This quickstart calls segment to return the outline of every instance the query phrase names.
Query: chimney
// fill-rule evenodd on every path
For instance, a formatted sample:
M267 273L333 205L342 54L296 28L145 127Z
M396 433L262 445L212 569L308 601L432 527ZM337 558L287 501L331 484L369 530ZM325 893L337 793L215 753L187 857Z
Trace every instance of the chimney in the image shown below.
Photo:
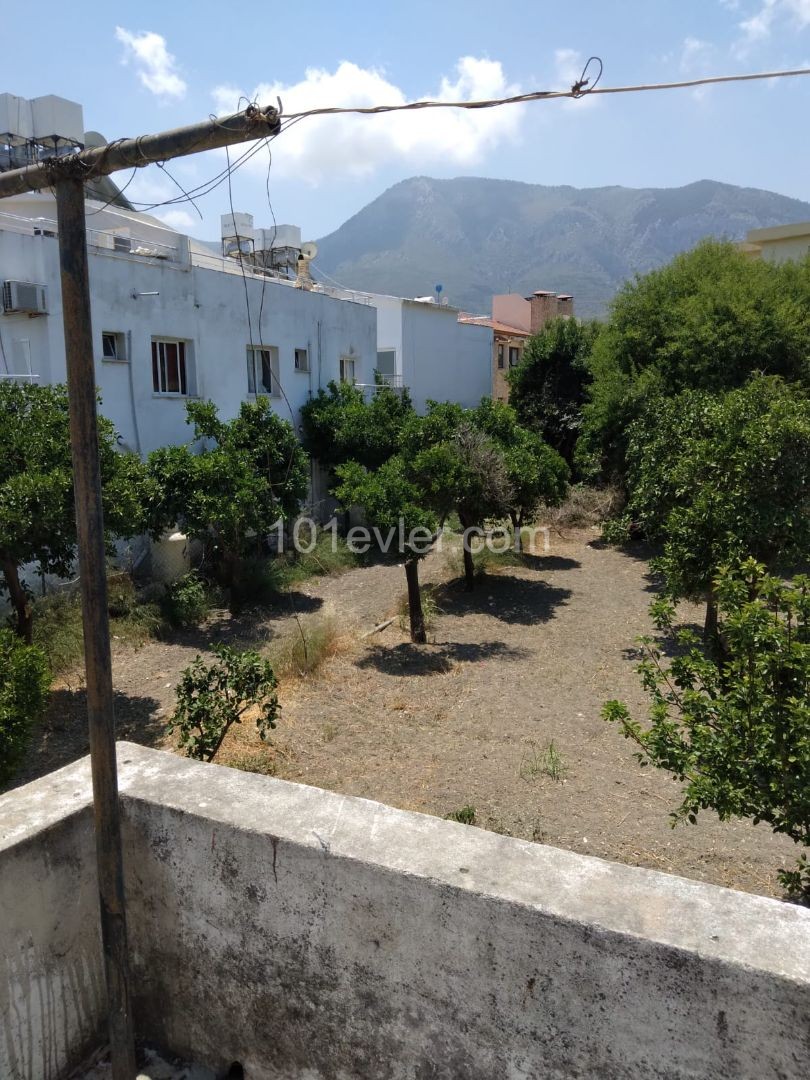
M558 299L555 293L541 290L537 290L530 296L526 298L530 305L530 333L535 334L550 320L558 315Z
M573 301L574 299L572 295L568 294L559 294L557 298L558 304L558 315L565 317L573 317L574 312Z

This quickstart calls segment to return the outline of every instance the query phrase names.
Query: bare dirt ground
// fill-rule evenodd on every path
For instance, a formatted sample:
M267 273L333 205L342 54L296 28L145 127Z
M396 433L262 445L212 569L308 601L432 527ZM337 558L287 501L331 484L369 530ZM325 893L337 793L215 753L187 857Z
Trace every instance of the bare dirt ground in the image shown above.
M515 836L763 894L780 895L775 872L796 859L795 845L764 827L741 822L722 823L709 811L693 826L670 827L669 812L677 806L679 787L665 772L639 766L630 743L599 717L603 702L615 696L627 702L639 718L645 716L645 701L636 673L635 637L651 630L647 612L653 591L645 552L604 548L587 529L551 537L551 552L483 578L472 595L450 580L442 554L433 554L422 567L422 580L438 582L439 613L427 646L412 646L396 620L381 633L362 636L395 611L406 584L401 566L377 565L306 583L293 597L298 612L333 612L340 628L340 648L315 676L281 683L282 714L269 754L247 722L228 737L217 761L251 763L281 777L440 816L473 806L476 825ZM260 646L294 626L290 609L283 601L277 611L233 621L222 615L198 632L134 649L113 649L119 737L170 748L165 729L180 671L216 640ZM54 704L19 777L21 783L87 752L81 690L68 685L55 693ZM560 756L560 776L548 775L546 754L552 741ZM699 613L683 609L685 620Z

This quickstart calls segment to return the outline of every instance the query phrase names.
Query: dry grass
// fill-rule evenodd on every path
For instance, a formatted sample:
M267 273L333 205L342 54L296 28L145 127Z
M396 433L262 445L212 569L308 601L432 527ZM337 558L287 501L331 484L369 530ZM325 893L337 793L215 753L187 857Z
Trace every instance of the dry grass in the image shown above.
M624 505L624 499L621 492L615 487L597 488L582 485L576 485L571 488L565 501L560 507L546 508L541 515L541 519L558 528L585 528L598 525L619 513Z
M437 617L442 613L435 594L435 588L430 585L420 587L423 617L426 631L432 631ZM410 624L410 616L407 592L403 592L397 602L398 623L401 631L408 632Z
M337 617L332 612L320 612L314 615L298 616L284 634L271 641L266 651L275 673L281 680L305 678L314 675L328 661L348 647L348 641L340 635Z

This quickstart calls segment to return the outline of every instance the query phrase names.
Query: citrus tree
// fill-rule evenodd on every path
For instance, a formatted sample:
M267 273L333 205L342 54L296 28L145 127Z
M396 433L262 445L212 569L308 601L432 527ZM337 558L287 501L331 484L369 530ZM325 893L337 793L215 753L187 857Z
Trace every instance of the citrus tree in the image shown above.
M750 260L733 243L705 241L689 252L677 256L668 265L632 280L615 296L604 331L595 339L590 363L593 376L576 453L577 463L588 474L623 482L628 426L639 414L650 393L672 396L691 389L719 393L742 386L755 372L779 376L790 383L810 381L810 260L779 265L763 260Z
M604 705L603 717L620 725L625 736L637 744L639 761L666 769L684 784L683 799L673 814L673 823L684 820L694 823L700 810L714 809L722 820L738 816L764 822L805 848L810 843L810 577L798 577L789 584L767 574L762 564L750 559L731 569L721 569L715 587L719 611L719 628L726 646L722 662L708 656L693 631L675 628L673 605L664 599L653 604L654 624L675 646L673 659L665 665L662 644L646 637L641 642L645 657L638 668L652 704L646 726L632 718L626 705L615 700ZM805 854L796 869L782 870L781 879L791 893L810 895L810 872Z
M587 400L587 389L591 380L590 357L603 324L595 321L581 321L571 318L558 318L550 321L525 344L519 364L507 373L510 390L508 403L514 407L519 424L538 435L570 464L581 426L583 409Z
M427 505L425 494L410 477L407 463L401 455L396 455L372 471L357 462L348 462L336 468L337 484L335 494L345 508L356 506L362 509L366 525L376 533L378 547L390 557L403 561L407 586L411 641L418 643L426 643L426 633L418 574L419 561L428 553L438 534L438 517Z
M41 572L67 577L72 569L76 545L76 513L70 443L68 400L66 387L19 383L4 379L0 383L0 589L8 594L14 611L14 629L30 644L32 638L33 614L30 594L21 576L22 566L35 562ZM108 538L135 536L158 523L156 517L158 494L137 455L119 453L113 424L102 416L98 417L99 447L105 528Z
M244 559L255 550L277 522L295 516L307 491L308 461L291 425L274 414L266 397L260 397L254 402L243 402L237 417L228 422L220 420L213 402L189 402L186 415L197 439L205 440L199 452L188 446L163 447L148 456L148 469L161 491L163 517L180 522L188 534L204 543L217 564L223 583L231 589L232 603L239 603Z
M189 757L211 762L231 727L250 709L256 709L256 727L262 741L276 725L279 707L276 691L277 680L269 663L253 650L240 652L229 646L219 645L213 648L215 660L208 666L198 654L192 664L182 672L176 691L176 708L168 727L168 733L179 731L179 744Z
M536 433L528 429L519 422L517 412L511 405L485 398L474 412L474 425L491 439L502 456L511 493L509 500L508 513L514 530L515 546L518 551L522 550L521 530L525 524L532 520L541 504L556 506L562 502L568 489L569 469L563 457Z
M707 601L707 637L716 638L716 600L712 583L719 567L751 555L774 569L789 569L792 563L810 554L810 397L776 378L758 377L740 388L721 395L691 390L675 397L654 400L630 429L628 452L628 484L630 491L626 520L636 523L650 539L663 543L663 554L653 565L664 574L668 595Z
M362 389L348 382L331 382L326 390L322 389L301 408L304 447L323 467L330 470L348 461L356 461L372 470L399 451L402 426L414 412L407 390L400 392L381 382L376 386L372 395L367 398Z

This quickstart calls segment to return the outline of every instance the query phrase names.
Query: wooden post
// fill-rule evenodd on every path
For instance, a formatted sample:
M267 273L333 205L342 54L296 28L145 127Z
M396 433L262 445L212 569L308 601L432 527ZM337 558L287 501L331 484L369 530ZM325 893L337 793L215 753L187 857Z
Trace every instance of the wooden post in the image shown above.
M66 354L82 612L102 938L105 969L113 1080L134 1080L136 1069L129 985L127 937L116 754L96 400L96 393L86 235L84 182L97 177L214 148L275 136L281 128L277 109L252 105L240 113L161 133L117 140L107 145L34 163L21 169L0 172L0 198L53 186L56 194L63 316Z
M88 716L95 823L102 940L108 1000L108 1014L113 1080L134 1080L136 1069L129 989L127 937L120 824L106 574L96 400L96 391L86 236L84 183L80 177L65 177L55 185L57 209L62 297L82 605Z

